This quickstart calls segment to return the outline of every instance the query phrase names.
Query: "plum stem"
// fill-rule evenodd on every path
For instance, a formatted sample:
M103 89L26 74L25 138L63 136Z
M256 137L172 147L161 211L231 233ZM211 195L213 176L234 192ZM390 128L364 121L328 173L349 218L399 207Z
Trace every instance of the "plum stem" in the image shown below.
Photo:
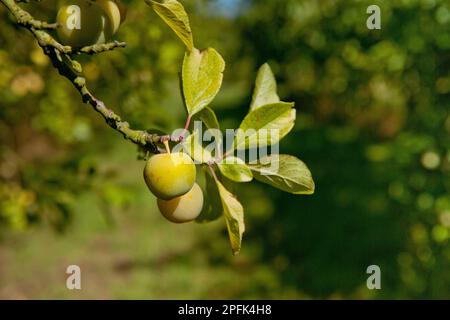
M208 166L212 175L215 180L215 181L219 181L214 169L212 165L210 164L208 164Z
M187 118L184 129L186 132L189 128L190 124L192 118L190 114Z
M186 133L187 133L192 119L192 117L190 114L187 118L184 128L183 132L180 137L179 135L178 141L180 142L184 141Z
M170 154L171 154L171 153L168 140L164 140L163 143L165 147L167 153Z

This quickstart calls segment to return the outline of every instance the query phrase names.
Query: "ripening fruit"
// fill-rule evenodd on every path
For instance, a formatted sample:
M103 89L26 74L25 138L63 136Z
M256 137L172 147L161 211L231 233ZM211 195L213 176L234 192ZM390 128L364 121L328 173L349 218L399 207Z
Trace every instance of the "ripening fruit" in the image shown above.
M118 5L112 0L97 0L96 2L100 7L106 14L108 18L108 19L105 23L105 34L108 39L110 37L118 31L121 21L121 14Z
M184 153L166 153L152 156L147 162L144 171L144 178L149 189L156 197L165 200L169 200L185 194L191 190L196 178L196 169L192 159Z
M120 0L114 0L118 7L120 12L120 20L121 25L125 20L127 15L127 7L120 2Z
M79 47L96 44L103 30L105 22L106 15L99 6L87 0L70 0L58 10L57 21L59 25L57 31L60 40L62 44L75 47Z
M203 206L203 193L201 189L197 183L195 183L191 190L186 194L168 201L159 199L157 200L157 204L160 211L165 218L172 222L177 223L184 223L192 221L196 219L200 214L202 210Z

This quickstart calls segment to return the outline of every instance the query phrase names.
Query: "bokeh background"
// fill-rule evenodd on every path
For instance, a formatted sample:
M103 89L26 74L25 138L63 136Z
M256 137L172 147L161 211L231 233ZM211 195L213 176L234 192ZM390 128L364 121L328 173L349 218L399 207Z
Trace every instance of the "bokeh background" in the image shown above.
M258 183L238 187L236 192L246 208L246 230L241 255L232 257L223 220L208 224L173 225L162 219L142 178L143 161L137 159L137 148L108 127L90 107L84 105L72 85L57 74L27 31L13 25L3 5L0 9L0 299L45 298L141 299L256 298L309 299L450 298L450 2L443 0L392 0L388 1L304 0L184 0L198 47L216 47L227 62L223 88L213 105L224 128L236 128L248 109L257 68L268 60L279 82L280 97L297 102L298 119L294 132L281 142L281 152L296 155L308 164L316 181L316 193L311 196L292 196ZM136 128L157 128L169 132L184 125L185 114L178 89L178 78L184 47L143 1L129 0L127 20L116 37L129 43L127 48L81 59L91 90ZM58 6L54 0L22 5L38 18L54 20ZM82 268L82 291L66 290L66 266L76 264ZM366 8L373 3L382 8L382 30L369 31L366 27ZM366 267L373 264L382 267L382 290L368 291Z

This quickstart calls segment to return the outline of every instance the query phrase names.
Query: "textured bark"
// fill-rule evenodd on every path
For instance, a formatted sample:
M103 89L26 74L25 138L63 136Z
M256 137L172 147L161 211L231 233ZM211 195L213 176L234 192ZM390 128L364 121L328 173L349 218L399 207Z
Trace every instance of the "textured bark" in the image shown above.
M153 153L158 153L159 151L157 144L165 140L169 140L170 136L161 136L157 134L153 134L143 130L137 130L130 128L129 123L124 120L89 91L84 77L82 77L82 67L80 63L73 59L73 56L79 54L96 54L118 48L125 47L126 43L116 41L104 44L97 44L80 48L73 48L69 46L65 46L60 43L47 32L47 30L57 28L57 24L36 20L33 16L18 5L18 1L14 0L0 0L0 1L11 13L15 19L15 23L29 30L45 53L50 59L54 67L58 70L59 74L66 78L71 82L81 95L83 102L92 106L94 110L101 114L109 126L122 134L124 138Z

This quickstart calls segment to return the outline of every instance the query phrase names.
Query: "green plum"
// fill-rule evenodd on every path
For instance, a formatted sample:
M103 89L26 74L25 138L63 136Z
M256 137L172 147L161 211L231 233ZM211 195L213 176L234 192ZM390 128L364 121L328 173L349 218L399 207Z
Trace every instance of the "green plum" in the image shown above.
M152 156L147 162L144 171L144 178L147 185L151 192L158 198L165 200L169 200L185 194L191 190L195 182L196 176L196 168L192 159L186 153L165 153Z
M74 47L81 47L96 44L104 28L105 22L107 18L106 15L100 7L94 3L87 0L68 0L59 10L57 16L57 21L59 25L57 30L58 36L62 44Z
M104 27L97 43L101 43L109 41L112 36L118 31L121 21L121 14L118 6L115 1L109 0L96 0L96 4L102 9L107 18L105 21Z
M203 193L201 189L197 183L195 183L190 191L184 195L175 198L170 200L166 200L158 199L157 202L158 207L163 216L170 221L176 223L184 223L192 221L196 219L200 214L202 210L203 206Z
M114 0L114 1L117 5L119 9L120 13L120 21L121 25L125 20L127 15L127 7L119 0Z

